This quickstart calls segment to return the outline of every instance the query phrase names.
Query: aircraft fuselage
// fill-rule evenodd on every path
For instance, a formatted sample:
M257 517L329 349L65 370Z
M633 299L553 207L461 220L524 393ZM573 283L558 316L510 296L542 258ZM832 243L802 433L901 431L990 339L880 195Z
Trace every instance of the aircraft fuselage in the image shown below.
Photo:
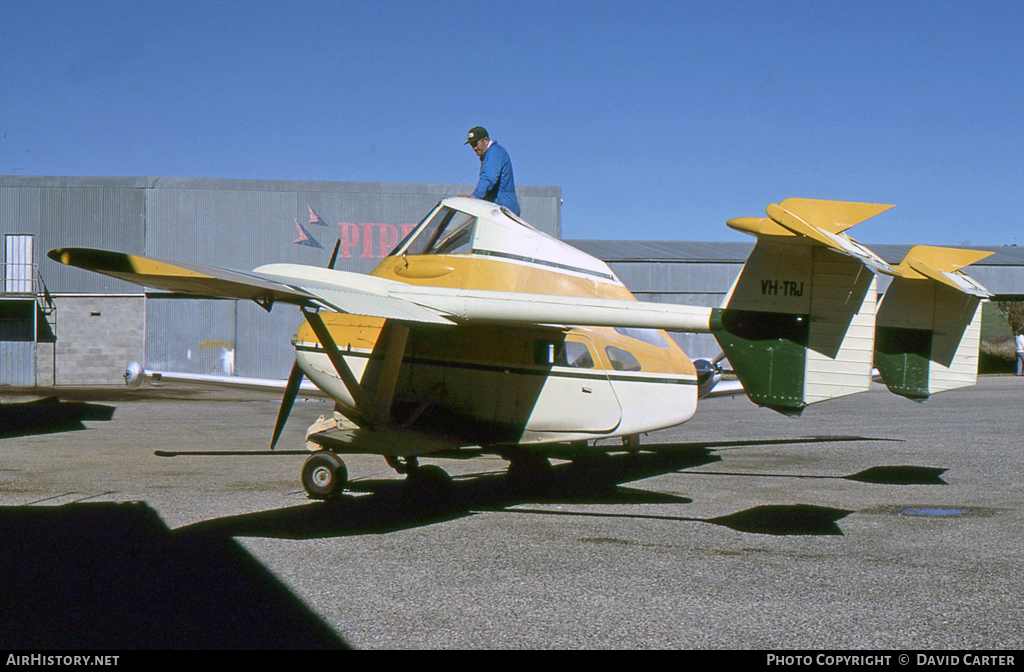
M696 369L666 332L646 329L582 328L563 325L525 327L501 325L459 324L455 326L411 325L390 410L390 422L413 429L457 435L474 444L529 444L624 436L680 424L694 415L697 401ZM634 298L621 283L515 260L456 255L409 255L387 257L371 274L418 285L480 288L623 299ZM381 336L385 319L336 313L320 313L332 337L356 378L373 392L376 368L382 366ZM358 418L357 405L309 325L303 324L296 337L297 361L308 379L336 399L342 414Z
M675 343L661 332L648 332L664 339L661 347L608 329L527 329L497 326L424 327L410 329L391 407L391 422L411 428L462 436L467 442L492 444L567 441L634 434L679 424L693 416L697 400L696 370ZM385 320L335 313L322 315L348 366L358 379L369 382L368 370L382 365L382 356L373 354ZM356 404L313 332L303 325L296 339L297 360L305 375L335 399L344 415L356 416Z

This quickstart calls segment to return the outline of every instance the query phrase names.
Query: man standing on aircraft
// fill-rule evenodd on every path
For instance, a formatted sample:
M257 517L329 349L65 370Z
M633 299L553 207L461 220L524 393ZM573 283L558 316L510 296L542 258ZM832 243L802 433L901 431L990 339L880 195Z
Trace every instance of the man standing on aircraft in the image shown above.
M481 168L478 184L471 197L485 200L506 207L518 216L520 212L520 207L516 196L512 165L507 151L489 138L488 133L483 127L478 126L469 130L466 144L470 144L481 161Z
M1015 346L1017 362L1017 376L1024 375L1024 330L1016 335L1015 340Z

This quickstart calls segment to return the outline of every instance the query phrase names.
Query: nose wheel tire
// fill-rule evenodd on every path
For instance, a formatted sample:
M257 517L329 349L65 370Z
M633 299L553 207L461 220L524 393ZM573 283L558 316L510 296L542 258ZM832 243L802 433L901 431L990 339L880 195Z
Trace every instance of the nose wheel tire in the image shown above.
M344 488L347 481L347 469L344 463L336 454L326 451L321 451L310 456L302 467L301 480L304 488L310 497L316 499L325 499L340 493Z

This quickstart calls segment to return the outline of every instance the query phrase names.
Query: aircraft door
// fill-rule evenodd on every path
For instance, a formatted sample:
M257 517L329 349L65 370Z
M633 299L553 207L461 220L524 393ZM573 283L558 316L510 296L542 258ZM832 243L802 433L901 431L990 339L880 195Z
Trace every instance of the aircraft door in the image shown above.
M525 429L538 432L595 433L612 432L621 422L621 407L606 372L597 366L596 349L589 337L579 333L571 333L563 338L536 338L533 343L533 365L531 372L533 385L539 388Z

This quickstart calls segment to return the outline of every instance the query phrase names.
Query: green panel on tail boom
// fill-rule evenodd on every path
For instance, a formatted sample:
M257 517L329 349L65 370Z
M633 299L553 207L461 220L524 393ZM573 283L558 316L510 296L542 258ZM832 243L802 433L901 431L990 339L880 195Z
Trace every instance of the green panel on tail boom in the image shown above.
M799 416L806 404L803 399L806 356L810 320L808 315L727 309L714 309L711 318L711 330L737 374L748 397L755 403L792 416Z
M929 369L932 350L933 334L932 330L879 326L876 330L875 352L874 361L883 381L892 392L917 401L925 401L929 396Z

